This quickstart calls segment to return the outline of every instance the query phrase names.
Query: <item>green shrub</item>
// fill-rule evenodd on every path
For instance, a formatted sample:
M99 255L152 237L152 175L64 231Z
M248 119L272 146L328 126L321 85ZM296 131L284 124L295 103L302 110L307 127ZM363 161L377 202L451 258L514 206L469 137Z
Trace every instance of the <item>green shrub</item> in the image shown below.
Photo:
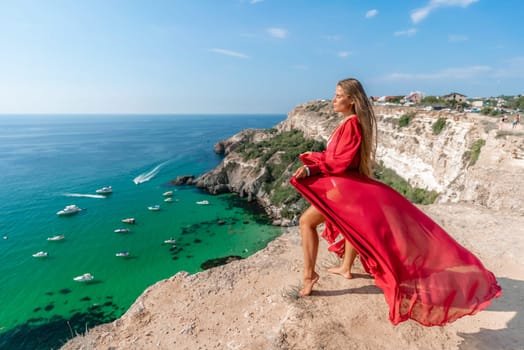
M387 168L381 163L374 169L373 176L378 180L393 188L413 203L418 204L431 204L435 201L439 194L435 191L430 191L420 188L413 187L404 179L397 174L394 170Z
M399 127L405 127L409 125L411 121L415 116L415 114L413 113L408 113L403 115L399 118L399 119L398 123Z
M292 130L272 135L270 139L258 142L254 142L247 140L237 147L236 151L240 153L245 160L258 158L258 162L259 170L264 169L263 185L262 185L265 192L269 194L271 203L278 206L282 205L286 205L286 209L281 215L286 218L292 218L300 213L304 206L296 204L304 201L298 192L289 184L289 180L297 168L302 164L299 158L299 154L309 151L321 151L325 149L325 143L305 138L303 132L299 130Z
M433 134L436 135L440 134L444 128L446 126L447 122L446 118L438 118L436 122L434 124L433 122L432 128Z
M471 149L466 155L466 159L469 159L469 165L474 165L477 161L479 157L481 150L481 149L485 144L486 141L482 139L479 139L472 145Z

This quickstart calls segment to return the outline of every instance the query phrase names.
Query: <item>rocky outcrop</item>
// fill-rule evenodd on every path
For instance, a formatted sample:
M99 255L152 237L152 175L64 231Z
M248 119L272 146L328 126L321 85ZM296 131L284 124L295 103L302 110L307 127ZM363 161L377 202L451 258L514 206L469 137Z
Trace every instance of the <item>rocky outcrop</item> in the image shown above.
M183 175L179 176L175 179L170 181L170 184L173 185L177 186L186 185L193 185L195 182L195 176L193 175Z
M515 185L511 179L524 176L524 141L521 133L498 130L495 118L452 111L427 112L413 108L385 107L377 106L375 110L378 124L378 135L377 160L403 177L413 186L439 192L438 202L475 202L491 208L516 210L524 214L524 189ZM217 144L215 149L225 155L223 162L215 169L197 178L196 185L212 193L234 192L251 200L256 200L265 207L269 215L278 218L281 209L273 205L264 189L266 172L258 159L244 160L241 154L234 151L242 143L256 143L273 137L277 133L293 130L301 130L306 138L325 142L339 123L341 118L333 111L330 101L320 100L299 105L289 113L287 119L276 126L274 131L249 129ZM470 164L472 149L479 140L484 140L485 144L476 163ZM406 127L399 127L399 118L408 113L415 115ZM445 119L445 125L441 132L435 135L432 127L439 118Z

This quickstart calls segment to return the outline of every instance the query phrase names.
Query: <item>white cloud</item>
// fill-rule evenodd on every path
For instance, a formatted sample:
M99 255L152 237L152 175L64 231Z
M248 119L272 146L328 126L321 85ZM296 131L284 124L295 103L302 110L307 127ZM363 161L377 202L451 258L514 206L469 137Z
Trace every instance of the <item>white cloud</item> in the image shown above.
M431 12L440 7L461 7L465 8L480 0L430 0L428 4L424 7L412 10L410 15L413 23L417 23L425 19Z
M268 28L267 31L270 35L276 38L282 39L286 38L288 33L287 30L281 28L277 28L273 27L274 28Z
M398 31L393 34L396 36L412 36L416 34L417 33L417 29L415 28L409 28L411 29L400 31Z
M342 58L345 58L350 56L351 54L351 52L346 51L342 51L338 53L338 56Z
M209 51L224 55L240 58L249 58L249 56L239 52L229 50L218 48L211 48L213 49L209 49Z
M452 34L448 36L448 41L451 42L455 43L456 42L463 42L469 40L469 37L468 37L464 35L460 35Z
M365 17L367 18L371 18L375 17L378 13L378 10L374 9L367 11Z
M263 2L265 0L250 0L250 4L255 4Z
M427 8L420 8L412 11L411 14L411 18L412 22L416 24L426 18L429 14L431 10L429 7L425 7Z
M454 80L459 79L469 79L474 78L487 73L493 72L493 67L487 66L477 65L479 66L462 67L456 68L449 68L443 69L439 71L431 73L395 73L389 74L386 78L389 80L439 80L450 79Z

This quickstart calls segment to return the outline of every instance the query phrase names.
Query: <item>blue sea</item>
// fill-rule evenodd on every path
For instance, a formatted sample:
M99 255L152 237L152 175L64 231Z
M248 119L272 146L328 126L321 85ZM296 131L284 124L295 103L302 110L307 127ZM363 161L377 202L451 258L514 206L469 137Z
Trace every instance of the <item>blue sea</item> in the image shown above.
M211 196L192 186L172 186L169 181L180 175L199 175L217 166L222 158L214 153L214 144L247 128L271 128L284 119L283 115L1 115L0 122L0 349L56 349L75 334L101 323L109 322L121 316L147 287L180 271L200 272L202 263L208 260L233 255L246 257L265 247L267 243L282 233L280 228L271 226L260 209L232 195ZM63 217L55 213L73 203L84 210L74 215ZM91 273L95 278L89 283L75 282L73 278L85 273ZM114 193L104 196L96 194L96 189L110 185ZM173 190L173 202L165 202L163 194ZM136 225L123 224L121 220L130 217L136 218ZM31 255L40 251L48 252L48 257L36 258ZM115 229L125 226L131 230L126 233L114 233ZM48 241L47 237L65 235L62 241ZM116 257L116 252L129 251L129 257ZM147 206L160 205L160 211L150 211ZM176 239L176 245L163 243L170 238ZM209 205L195 204L206 199Z

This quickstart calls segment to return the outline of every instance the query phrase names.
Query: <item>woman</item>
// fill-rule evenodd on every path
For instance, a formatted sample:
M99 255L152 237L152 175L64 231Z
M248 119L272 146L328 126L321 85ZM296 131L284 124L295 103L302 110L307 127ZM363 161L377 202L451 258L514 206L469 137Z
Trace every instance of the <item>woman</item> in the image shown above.
M325 151L304 153L300 157L304 165L297 169L290 182L312 205L300 217L300 227L304 257L304 287L299 293L303 296L310 295L319 276L315 269L318 247L317 226L325 221L325 230L321 235L331 243L330 249L345 257L341 270L350 265L358 252L364 267L375 279L376 285L382 289L390 309L389 316L392 323L397 324L410 318L426 326L441 325L455 320L465 315L473 314L488 306L492 298L500 296L501 291L493 274L471 253L461 246L440 227L421 211L393 189L370 178L370 168L376 144L376 119L370 102L360 82L354 79L345 79L337 84L333 104L334 110L344 118L330 138Z

